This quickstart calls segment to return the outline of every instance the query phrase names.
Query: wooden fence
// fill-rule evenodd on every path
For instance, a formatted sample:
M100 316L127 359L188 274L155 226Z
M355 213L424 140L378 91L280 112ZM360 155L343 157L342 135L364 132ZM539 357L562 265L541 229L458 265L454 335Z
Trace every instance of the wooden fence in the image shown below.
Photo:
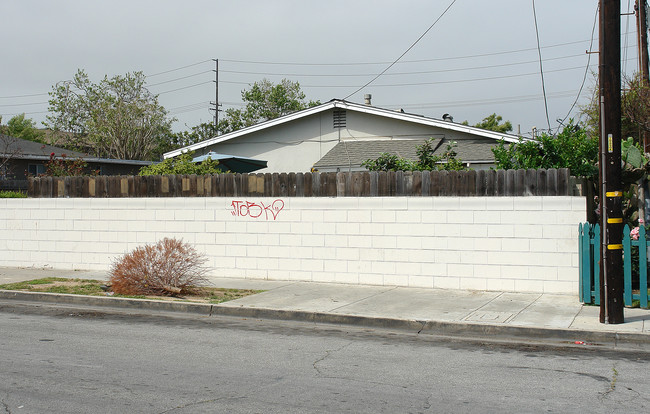
M550 169L546 170L498 170L451 172L444 171L388 172L314 173L225 174L200 176L190 175L155 176L42 177L29 179L28 192L29 197L220 197L258 196L263 197L300 197L431 196L559 196L580 194L581 185L575 178L570 176L568 169Z

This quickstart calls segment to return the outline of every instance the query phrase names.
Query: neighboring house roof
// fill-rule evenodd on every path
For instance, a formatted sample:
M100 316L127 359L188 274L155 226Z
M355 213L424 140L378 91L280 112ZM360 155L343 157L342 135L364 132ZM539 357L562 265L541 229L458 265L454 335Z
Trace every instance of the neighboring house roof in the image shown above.
M162 154L165 159L177 156L187 151L195 151L216 144L224 142L255 132L286 123L335 108L366 113L387 118L409 122L472 134L478 137L490 138L496 141L503 139L507 142L519 142L519 136L501 133L451 122L403 112L380 108L373 106L354 103L338 99L334 99L329 102L261 123L216 137Z
M250 158L216 153L211 151L206 154L193 158L192 162L203 162L209 158L215 161L218 161L218 168L223 171L229 171L235 173L250 173L267 167L267 161Z
M83 153L33 141L23 139L0 134L0 154L4 155L8 155L16 159L43 160L49 160L52 153L58 158L64 156L69 159L75 159L80 158L87 162L93 162L109 164L138 165L151 165L152 161L131 160L111 159L89 156Z
M68 150L61 148L33 141L31 141L5 135L1 135L2 143L0 146L0 151L7 154L16 153L15 158L28 158L42 156L46 156L49 160L50 154L54 153L58 158L64 154L68 157L74 158L83 157L85 154L75 151Z
M384 153L398 156L412 161L417 160L417 147L425 143L426 139L407 139L403 140L375 140L343 141L339 143L314 165L315 169L345 168L349 167L356 168L369 159L374 160ZM491 149L495 144L485 140L463 140L456 142L455 150L459 159L466 163L494 163L494 157ZM446 149L450 141L440 138L432 138L432 144L435 155L441 155Z

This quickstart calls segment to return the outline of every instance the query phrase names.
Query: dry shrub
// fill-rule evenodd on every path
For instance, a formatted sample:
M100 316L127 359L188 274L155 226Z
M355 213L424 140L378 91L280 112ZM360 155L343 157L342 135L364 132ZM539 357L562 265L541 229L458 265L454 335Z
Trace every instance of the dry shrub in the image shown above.
M196 287L203 285L207 282L204 276L207 270L203 265L208 259L188 244L176 239L165 238L155 244L138 247L134 250L113 263L110 272L110 283L114 292L118 294L131 295L163 295L170 296L189 293Z

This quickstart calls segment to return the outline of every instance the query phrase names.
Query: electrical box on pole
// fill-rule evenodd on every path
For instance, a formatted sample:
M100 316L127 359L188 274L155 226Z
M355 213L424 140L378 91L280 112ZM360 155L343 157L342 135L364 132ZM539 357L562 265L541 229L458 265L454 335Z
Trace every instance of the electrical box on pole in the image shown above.
M620 0L600 0L599 89L600 117L599 162L599 190L601 217L601 236L600 291L600 323L616 324L624 322L622 238L623 228L622 202L623 190L621 175L621 82L620 45L621 13Z

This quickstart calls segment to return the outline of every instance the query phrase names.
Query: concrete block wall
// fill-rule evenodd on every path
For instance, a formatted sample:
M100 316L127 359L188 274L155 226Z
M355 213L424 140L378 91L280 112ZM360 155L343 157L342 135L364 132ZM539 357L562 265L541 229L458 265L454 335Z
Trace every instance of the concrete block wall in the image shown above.
M583 197L399 197L347 198L119 198L0 199L0 266L41 267L108 270L112 261L135 247L167 237L181 238L207 255L212 276L438 288L535 292L576 293L578 288L578 223L585 221L585 202Z

